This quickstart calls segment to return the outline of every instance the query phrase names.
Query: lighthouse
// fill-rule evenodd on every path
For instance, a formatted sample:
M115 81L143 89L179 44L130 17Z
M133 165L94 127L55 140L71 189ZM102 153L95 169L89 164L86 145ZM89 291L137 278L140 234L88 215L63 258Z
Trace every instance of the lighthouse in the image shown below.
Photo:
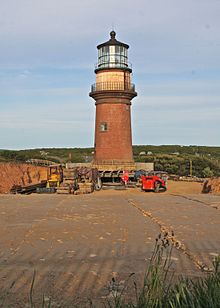
M96 79L96 83L92 85L90 95L95 101L96 110L95 129L95 138L94 147L95 145L94 160L94 164L119 164L123 165L133 163L132 141L131 118L131 100L137 95L134 84L132 84L132 69L130 64L128 61L128 53L129 45L128 45L117 40L115 31L110 31L110 38L108 41L97 46L98 52L98 62L95 68Z

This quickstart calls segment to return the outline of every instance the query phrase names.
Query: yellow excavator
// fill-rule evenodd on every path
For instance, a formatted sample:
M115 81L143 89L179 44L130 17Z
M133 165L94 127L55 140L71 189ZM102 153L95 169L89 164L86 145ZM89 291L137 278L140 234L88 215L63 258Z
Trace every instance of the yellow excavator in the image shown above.
M63 181L63 168L61 164L53 164L55 165L50 165L48 169L47 179L47 183L46 187L48 188L52 188L59 187L61 182Z

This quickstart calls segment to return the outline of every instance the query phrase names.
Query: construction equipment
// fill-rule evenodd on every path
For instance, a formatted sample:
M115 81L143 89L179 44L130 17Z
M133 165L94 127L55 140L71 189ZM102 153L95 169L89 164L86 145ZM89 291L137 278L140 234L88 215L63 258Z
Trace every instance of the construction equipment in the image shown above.
M98 169L96 168L79 167L79 168L75 169L77 170L78 180L78 193L90 193L94 191L95 190L99 191L102 187L102 182L99 175Z
M57 193L60 194L84 194L91 193L95 190L99 190L102 188L102 184L101 179L100 179L98 170L95 168L80 167L76 168L67 168L63 169L63 180L62 182L57 189Z
M141 180L142 178L141 190L144 191L153 191L157 193L161 191L166 191L166 185L165 181L158 176L154 175L150 176L146 176L142 175Z
M47 182L47 188L58 187L60 186L60 184L63 180L63 168L61 164L56 164L54 165L50 165L48 169Z
M59 187L57 189L57 193L60 194L74 194L74 193L77 189L77 182L78 176L76 168L64 168L63 171L63 180Z

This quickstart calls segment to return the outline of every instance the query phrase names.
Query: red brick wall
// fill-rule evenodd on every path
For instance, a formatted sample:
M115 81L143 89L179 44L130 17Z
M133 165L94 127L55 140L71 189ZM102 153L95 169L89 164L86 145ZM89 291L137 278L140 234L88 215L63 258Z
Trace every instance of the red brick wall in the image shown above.
M96 108L96 116L95 139L95 161L110 160L117 160L122 161L129 162L133 161L132 144L131 128L131 124L130 105L122 103L120 98L119 103L105 103L99 104L99 101L97 101ZM100 125L102 122L106 122L108 126L108 131L100 131Z

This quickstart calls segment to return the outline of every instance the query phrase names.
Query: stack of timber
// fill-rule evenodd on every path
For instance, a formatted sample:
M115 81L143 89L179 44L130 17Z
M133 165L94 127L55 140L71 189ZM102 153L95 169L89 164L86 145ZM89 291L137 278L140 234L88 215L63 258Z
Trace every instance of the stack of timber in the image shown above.
M75 180L77 179L77 172L76 168L70 168L66 169L67 168L63 169L63 180L67 183L71 183Z
M88 194L93 192L94 191L94 187L93 183L89 182L84 182L86 183L78 183L78 185L79 189L74 192L75 195L82 194Z
M76 185L75 185L77 177L77 173L75 168L70 168L72 169L64 169L63 172L63 181L59 187L57 189L57 193L60 194L74 194L75 188Z
M70 194L71 192L69 185L63 185L58 187L57 188L57 192L56 190L57 194Z

